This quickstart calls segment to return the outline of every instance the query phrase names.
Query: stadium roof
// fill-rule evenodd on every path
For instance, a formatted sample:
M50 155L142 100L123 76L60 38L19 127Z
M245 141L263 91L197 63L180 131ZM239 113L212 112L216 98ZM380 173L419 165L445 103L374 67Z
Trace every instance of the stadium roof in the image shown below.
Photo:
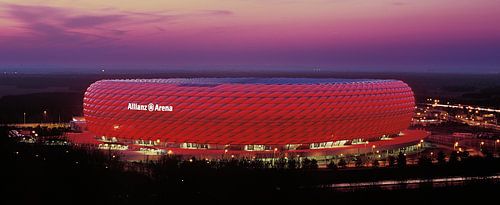
M387 80L365 79L351 79L329 78L171 78L169 79L120 79L110 80L108 81L121 82L151 83L157 83L176 84L188 86L207 85L232 84L268 84L272 85L279 84L287 85L300 84L339 84L362 83L375 83L395 81L396 80Z

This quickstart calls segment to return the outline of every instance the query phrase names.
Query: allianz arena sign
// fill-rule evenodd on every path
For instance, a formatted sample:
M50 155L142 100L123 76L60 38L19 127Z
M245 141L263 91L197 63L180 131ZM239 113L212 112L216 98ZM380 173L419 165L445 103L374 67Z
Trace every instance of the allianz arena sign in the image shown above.
M155 111L165 112L169 112L173 111L173 106L167 106L156 104L150 103L146 105L146 104L128 103L128 105L127 109L129 110L148 111L152 112Z

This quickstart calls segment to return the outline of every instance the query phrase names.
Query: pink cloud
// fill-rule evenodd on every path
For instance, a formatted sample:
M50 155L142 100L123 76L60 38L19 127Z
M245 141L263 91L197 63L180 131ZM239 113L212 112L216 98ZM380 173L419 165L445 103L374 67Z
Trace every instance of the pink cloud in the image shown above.
M157 25L165 26L175 21L193 17L226 16L234 14L230 11L224 10L201 10L193 12L183 13L176 13L168 11L162 12L144 12L122 11L110 8L102 11L88 11L59 7L37 6L31 6L11 4L0 4L6 12L6 17L9 21L19 24L19 27L24 29L30 38L38 38L42 40L50 42L50 39L57 39L61 44L83 43L87 44L99 40L116 40L125 37L125 33L130 33L130 30L136 29L140 32L149 30L166 31ZM20 38L27 35L19 35Z
M93 27L103 25L125 21L126 21L127 16L123 15L111 15L93 16L87 15L85 16L80 16L68 18L64 19L64 22L62 22L65 27L76 28L82 28Z

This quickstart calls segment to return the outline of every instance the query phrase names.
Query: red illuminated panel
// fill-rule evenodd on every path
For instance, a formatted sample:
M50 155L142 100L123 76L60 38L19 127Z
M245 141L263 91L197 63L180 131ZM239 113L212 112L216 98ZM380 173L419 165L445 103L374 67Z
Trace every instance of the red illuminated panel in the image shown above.
M410 87L402 81L388 80L290 79L277 79L227 78L213 79L162 79L140 80L104 80L94 83L87 89L84 99L84 114L90 131L98 135L127 139L160 140L164 142L187 142L213 144L297 144L359 138L378 138L385 134L394 134L408 127L415 106L413 94ZM135 103L134 109L129 109L129 103ZM149 104L153 105L152 112L150 109ZM157 104L160 110L155 110Z

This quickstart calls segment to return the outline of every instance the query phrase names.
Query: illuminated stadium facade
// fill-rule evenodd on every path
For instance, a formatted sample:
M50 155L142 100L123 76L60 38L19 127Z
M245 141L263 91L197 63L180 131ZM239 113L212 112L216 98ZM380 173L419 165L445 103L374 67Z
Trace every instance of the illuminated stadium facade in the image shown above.
M423 137L422 133L412 130L406 130L410 123L415 105L413 93L410 87L402 81L394 80L344 79L276 78L193 78L191 79L151 79L105 80L97 81L87 89L84 99L84 114L89 131L104 139L140 146L148 146L188 154L218 154L230 151L240 154L256 154L277 151L315 155L327 155L342 149L346 152L363 149L368 152L368 143L379 143L385 146L410 144ZM404 135L413 137L401 143Z

